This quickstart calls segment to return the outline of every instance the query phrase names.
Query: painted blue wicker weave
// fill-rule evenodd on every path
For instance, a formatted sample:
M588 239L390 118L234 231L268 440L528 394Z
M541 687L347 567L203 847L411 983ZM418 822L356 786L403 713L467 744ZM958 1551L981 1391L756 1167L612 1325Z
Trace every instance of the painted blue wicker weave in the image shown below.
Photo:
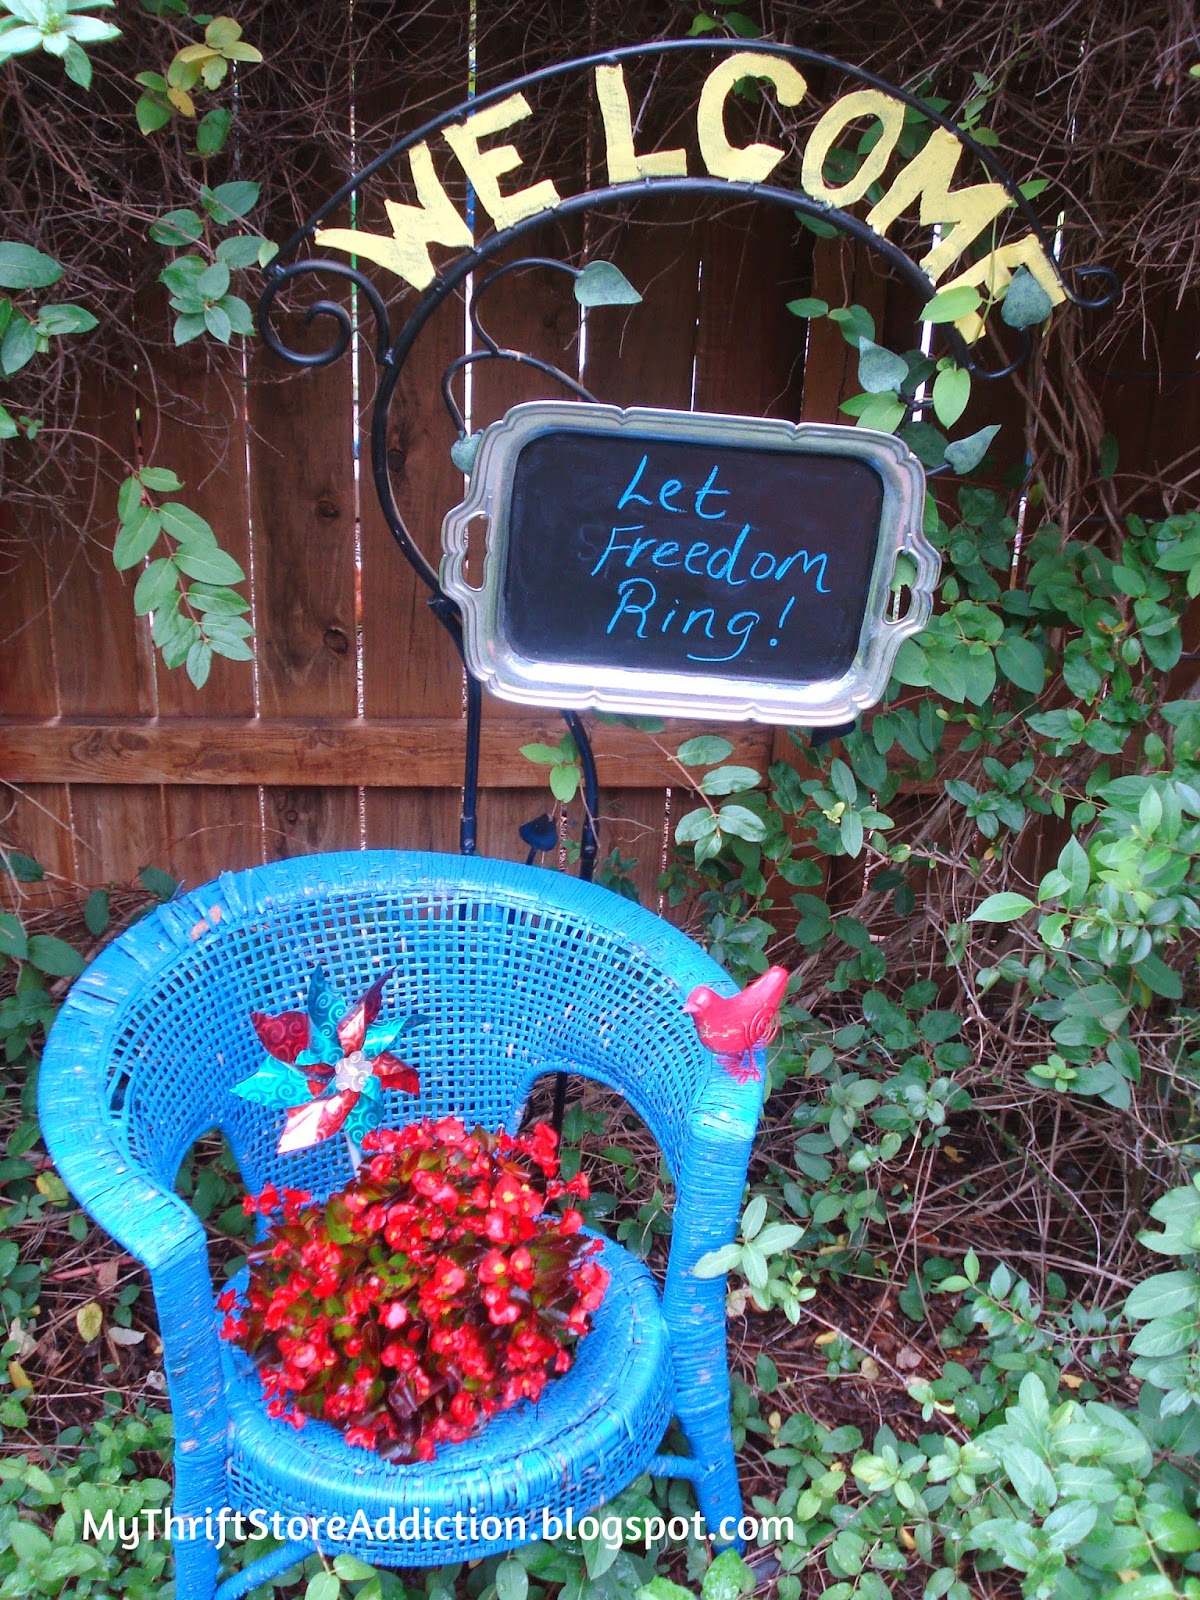
M541 1532L543 1512L592 1511L647 1469L691 1478L711 1532L742 1513L729 1426L723 1280L699 1280L689 1271L699 1256L733 1237L763 1086L737 1084L699 1044L682 1002L698 982L732 994L732 981L691 941L657 917L604 890L560 874L499 862L424 854L369 852L310 856L224 877L159 909L115 941L74 985L48 1042L40 1077L40 1112L47 1145L63 1177L92 1217L151 1271L176 1430L176 1515L226 1507L297 1515L395 1517L396 1537L334 1544L381 1564L414 1567L469 1559L512 1546L515 1537L452 1534L454 1515L525 1519L531 1538ZM274 1152L282 1116L231 1094L261 1056L247 1016L296 1006L313 965L323 964L346 995L360 994L382 969L395 968L394 1002L434 1019L404 1043L421 1076L421 1096L389 1096L390 1123L453 1112L471 1124L515 1128L531 1084L563 1068L619 1090L657 1139L677 1186L672 1245L662 1298L645 1268L615 1244L604 1247L613 1282L572 1370L549 1385L537 1407L525 1402L431 1463L392 1467L320 1423L297 1431L267 1417L253 1365L218 1339L204 1230L172 1188L181 1159L198 1136L215 1127L227 1135L249 1188L274 1180L328 1193L350 1175L344 1140L282 1158ZM218 1586L218 1554L202 1540L176 1541L180 1600L233 1600L313 1547L295 1544ZM661 1457L658 1449L672 1415L683 1425L691 1457Z

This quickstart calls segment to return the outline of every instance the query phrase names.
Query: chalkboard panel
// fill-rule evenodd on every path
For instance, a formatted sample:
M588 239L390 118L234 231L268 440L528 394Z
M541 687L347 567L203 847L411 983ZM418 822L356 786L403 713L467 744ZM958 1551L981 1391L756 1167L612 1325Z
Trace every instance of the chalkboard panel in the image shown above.
M621 438L554 430L531 441L520 453L514 474L502 599L511 648L532 659L602 665L616 658L641 671L717 668L737 678L838 678L850 668L857 652L878 543L884 484L875 465L845 456L724 447L669 439Z
M898 644L925 621L938 560L919 532L922 471L902 442L856 429L657 411L630 411L563 401L519 406L483 435L467 500L445 519L443 583L463 608L468 666L502 697L536 703L814 723L846 720L882 692ZM885 618L897 554L911 555L917 575L908 614L898 621ZM470 522L488 516L483 588L466 583L465 562Z

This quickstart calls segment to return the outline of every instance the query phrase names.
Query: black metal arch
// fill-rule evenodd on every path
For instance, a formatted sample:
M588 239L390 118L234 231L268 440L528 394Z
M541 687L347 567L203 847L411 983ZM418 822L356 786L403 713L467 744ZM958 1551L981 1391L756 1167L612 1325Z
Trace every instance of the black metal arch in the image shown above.
M305 326L329 318L333 337L321 350L305 352L285 343L272 322L276 299L287 284L302 277L328 275L354 284L371 310L374 327L373 351L380 370L371 430L373 480L387 524L403 554L430 590L430 605L462 653L462 619L410 532L396 502L387 461L388 412L403 368L417 338L441 303L503 248L553 221L602 207L630 204L682 194L753 200L822 221L877 255L926 302L935 292L933 283L908 255L850 212L776 185L701 176L653 177L585 190L488 237L450 260L437 274L396 333L376 283L347 262L296 255L337 208L413 146L461 119L513 94L598 66L677 56L717 57L747 52L830 69L903 103L952 135L1006 191L1055 270L1068 301L1093 310L1112 303L1121 289L1115 272L1099 264L1062 268L1040 219L998 157L912 93L851 64L814 50L775 42L701 38L633 45L557 63L491 88L434 117L393 144L338 189L285 243L269 269L257 312L260 331L269 348L292 364L309 367L328 365L345 354L354 332L351 311L337 301L319 299L304 312ZM482 346L451 363L443 380L443 396L461 438L466 429L450 388L456 372L473 361L503 359L533 367L580 398L591 398L586 389L567 373L528 354L500 347L479 321L478 300L491 284L518 268L537 267L576 274L578 270L554 258L535 256L503 264L485 278L470 309L471 324ZM480 684L468 676L465 782L459 849L474 854L481 703ZM580 850L580 876L591 878L597 853L596 819L598 804L595 766L585 728L575 712L561 713L580 750L585 813ZM1029 333L1021 331L1016 357L1000 369L982 368L953 326L941 330L960 365L982 378L1006 377L1024 361L1030 346ZM1098 284L1092 295L1073 285Z

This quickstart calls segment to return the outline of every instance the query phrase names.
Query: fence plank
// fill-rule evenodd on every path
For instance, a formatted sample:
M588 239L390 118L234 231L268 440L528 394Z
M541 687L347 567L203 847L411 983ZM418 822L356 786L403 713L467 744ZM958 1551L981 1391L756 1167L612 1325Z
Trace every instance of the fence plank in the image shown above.
M163 331L154 353L154 383L147 384L141 398L145 459L152 464L170 467L185 484L179 498L211 523L221 544L250 574L249 497L246 463L246 398L241 351L222 351L206 340L175 347L158 303L150 304L143 319L151 329L159 317ZM224 870L257 864L264 859L259 795L255 789L215 785L164 790L163 800L166 835L160 863L191 883L203 882ZM197 691L183 669L167 670L157 658L157 696L160 715L184 717L248 717L256 712L253 664L215 657L207 684Z
M264 833L267 858L271 860L292 857L321 851L358 849L362 846L359 792L352 787L298 786L287 788L272 786L264 789L265 826Z
M0 508L0 714L50 717L58 712L58 694L50 611L50 588L42 542L35 526L26 526L10 504ZM40 862L51 878L39 884L17 884L0 872L0 898L13 904L32 905L50 902L57 896L56 878L76 877L68 791L64 785L26 784L20 789L13 787L14 775L0 766L4 778L0 796L0 838Z
M248 396L250 508L254 560L259 706L263 715L305 718L355 717L358 706L358 640L353 368L347 356L324 367L296 371L259 346L250 360ZM292 854L304 839L353 848L359 843L358 805L350 806L344 793L302 787L295 772L279 794L265 794L265 855ZM294 169L309 173L302 192L291 199L304 212L319 204L348 174L324 145L298 152ZM350 122L350 62L348 40L338 38L329 67L329 80L342 86L345 96L330 113L338 122L330 142L348 150ZM286 334L321 349L332 337L330 320L318 317L307 336L295 316L281 323ZM309 306L317 299L350 301L339 283L309 284L295 292L298 303ZM267 220L285 236L292 217Z
M18 787L6 785L0 795L0 836L6 849L10 847L34 858L44 869L45 877L38 883L19 882L0 869L0 909L18 910L49 905L76 896L76 882L89 880L91 855L86 841L76 840L72 828L69 791L66 785L25 782Z
M116 492L121 474L138 459L135 432L136 391L97 369L81 385L79 427L107 442L112 451L81 452L70 490L46 528L48 565L52 576L51 616L61 712L65 715L138 716L156 710L153 655L146 620L134 617L132 599L136 573L117 573L110 556L116 524ZM117 794L84 782L69 797L73 826L79 839L88 842L88 853L77 852L76 866L89 882L128 879L149 862L163 838L162 790L151 786L132 788Z
M399 550L384 519L373 484L370 439L372 407L366 403L361 427L360 464L362 592L363 709L367 719L418 716L459 719L458 744L463 747L463 669L454 643L428 607L429 591ZM437 0L414 14L400 7L387 19L355 21L366 37L356 69L356 115L360 164L372 159L393 137L466 98L471 16L458 0ZM464 479L449 456L456 435L441 397L442 372L465 349L462 297L450 296L423 331L405 365L389 413L387 456L397 502L408 529L435 570L440 562L440 525L447 510L462 498ZM456 848L460 797L453 788L432 789L417 797L410 789L369 787L364 798L367 843L410 848ZM383 198L413 198L404 162L364 197L359 227L387 230ZM359 360L366 398L377 372L369 343L374 326L362 325ZM397 88L392 61L406 57L436 64ZM465 182L456 166L448 161L443 170L447 191L458 205L466 206ZM396 332L415 304L416 293L407 289L392 305ZM423 751L406 739L414 768L424 770ZM402 287L394 280L380 285L385 292Z
M453 788L462 778L462 729L457 719L415 717L392 720L177 718L117 722L106 718L16 720L0 723L0 767L16 782L101 782L112 785L200 785L204 784L404 788ZM488 787L526 787L535 770L517 751L527 741L557 742L564 727L553 712L536 712L518 719L503 713L484 718L480 769ZM594 730L597 758L623 788L651 788L678 780L678 773L645 735L628 728L601 723ZM730 726L739 761L751 759L771 730ZM711 727L710 723L672 722L671 738L681 740Z

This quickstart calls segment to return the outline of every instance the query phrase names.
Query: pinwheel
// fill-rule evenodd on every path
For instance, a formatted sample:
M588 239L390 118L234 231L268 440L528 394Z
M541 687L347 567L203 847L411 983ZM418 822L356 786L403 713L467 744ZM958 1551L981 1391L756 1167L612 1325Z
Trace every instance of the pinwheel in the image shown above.
M384 987L392 974L384 973L349 1009L320 966L311 972L305 1011L291 1011L272 1016L252 1011L250 1021L267 1054L255 1074L233 1088L240 1097L258 1104L289 1108L278 1148L280 1154L310 1147L343 1130L355 1145L383 1119L383 1090L418 1093L419 1077L415 1070L391 1052L399 1038L430 1019L415 1015L382 1022L378 1020Z

